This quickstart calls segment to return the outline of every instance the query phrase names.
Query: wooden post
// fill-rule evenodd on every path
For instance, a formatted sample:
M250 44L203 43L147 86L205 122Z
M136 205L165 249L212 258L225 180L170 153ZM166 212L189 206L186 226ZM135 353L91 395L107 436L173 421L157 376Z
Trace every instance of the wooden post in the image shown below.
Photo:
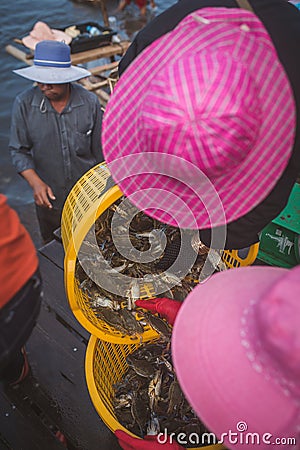
M109 27L109 23L108 18L106 6L106 0L97 0L97 4L98 2L100 5L101 10L103 18L104 26Z

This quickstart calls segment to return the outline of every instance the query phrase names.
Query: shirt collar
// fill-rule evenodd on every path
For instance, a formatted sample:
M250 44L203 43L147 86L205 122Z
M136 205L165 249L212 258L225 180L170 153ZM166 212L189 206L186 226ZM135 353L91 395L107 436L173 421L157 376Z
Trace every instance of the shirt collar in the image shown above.
M71 90L70 97L67 108L67 112L71 111L73 108L84 105L84 102L81 96L79 91L80 87L75 84L71 83L70 84ZM34 92L33 98L32 99L31 106L38 107L40 107L40 105L43 99L45 100L45 104L50 106L49 104L49 100L43 95L38 86L36 86Z

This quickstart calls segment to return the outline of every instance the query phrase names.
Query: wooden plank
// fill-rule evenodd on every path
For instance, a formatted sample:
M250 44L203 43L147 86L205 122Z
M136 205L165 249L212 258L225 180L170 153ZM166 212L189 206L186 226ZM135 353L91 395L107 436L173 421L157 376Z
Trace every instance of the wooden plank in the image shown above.
M52 262L59 268L62 270L64 269L64 255L65 257L63 246L61 243L56 240L54 240L40 248L39 249L39 253L48 259Z
M109 81L105 80L103 81L92 83L88 81L87 81L84 83L82 83L85 88L90 91L96 91L96 90L101 88L102 87L108 86L108 82Z
M110 97L109 94L108 94L103 90L99 89L95 91L95 92L99 98L101 103L101 100L104 106L105 106L109 100Z
M30 396L42 410L46 407L45 395L48 399L48 404L55 406L47 410L48 417L53 421L75 448L93 450L115 450L119 449L117 442L113 434L104 424L98 415L90 399L86 384L84 368L86 345L80 341L57 321L54 315L50 313L43 306L38 324L33 333L28 344L28 354L32 369L33 378L38 382L39 387L31 391Z
M18 59L24 62L29 65L33 65L33 61L32 56L30 58L29 56L25 51L21 50L15 46L10 44L5 47L6 52L10 54L17 59Z
M71 310L65 293L64 280L64 274L63 269L54 264L48 257L41 255L39 259L40 261L40 269L43 281L44 305L47 307L48 311L53 313L60 322L81 340L87 342L90 335L81 325L76 319ZM52 240L44 249L55 248L60 245L62 248L62 245Z
M49 428L41 421L32 407L33 404L29 401L28 395L24 395L24 391L0 388L0 450L39 450L42 448L49 450L63 450L65 448L56 438Z
M88 51L72 54L71 55L71 60L74 65L80 64L95 60L97 59L106 58L117 55L123 55L131 43L128 41L123 41L118 44L113 44L101 47L95 49L87 50Z
M96 75L106 71L109 71L118 67L119 62L117 61L114 62L94 67L95 68L89 68L89 71L94 75Z

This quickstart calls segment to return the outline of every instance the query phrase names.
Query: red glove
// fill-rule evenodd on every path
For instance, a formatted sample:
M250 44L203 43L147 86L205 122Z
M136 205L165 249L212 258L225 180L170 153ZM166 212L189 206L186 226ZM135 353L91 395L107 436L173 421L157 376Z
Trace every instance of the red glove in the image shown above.
M184 450L185 448L181 446L176 442L169 443L169 442L164 443L165 435L161 435L161 444L157 439L157 435L149 435L142 439L135 438L124 432L120 430L116 430L115 433L116 437L118 438L119 444L124 450Z
M167 298L152 298L154 299L142 300L137 300L135 303L136 306L146 309L154 313L157 313L167 320L170 325L174 325L175 320L182 303L178 301Z

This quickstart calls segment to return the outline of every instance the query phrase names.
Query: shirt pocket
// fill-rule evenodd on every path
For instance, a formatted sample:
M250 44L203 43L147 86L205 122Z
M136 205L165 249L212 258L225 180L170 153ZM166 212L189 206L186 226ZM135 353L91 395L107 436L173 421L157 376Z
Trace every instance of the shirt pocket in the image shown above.
M77 156L84 157L91 155L92 130L92 129L87 127L86 131L78 131L78 129L75 133L75 151Z

